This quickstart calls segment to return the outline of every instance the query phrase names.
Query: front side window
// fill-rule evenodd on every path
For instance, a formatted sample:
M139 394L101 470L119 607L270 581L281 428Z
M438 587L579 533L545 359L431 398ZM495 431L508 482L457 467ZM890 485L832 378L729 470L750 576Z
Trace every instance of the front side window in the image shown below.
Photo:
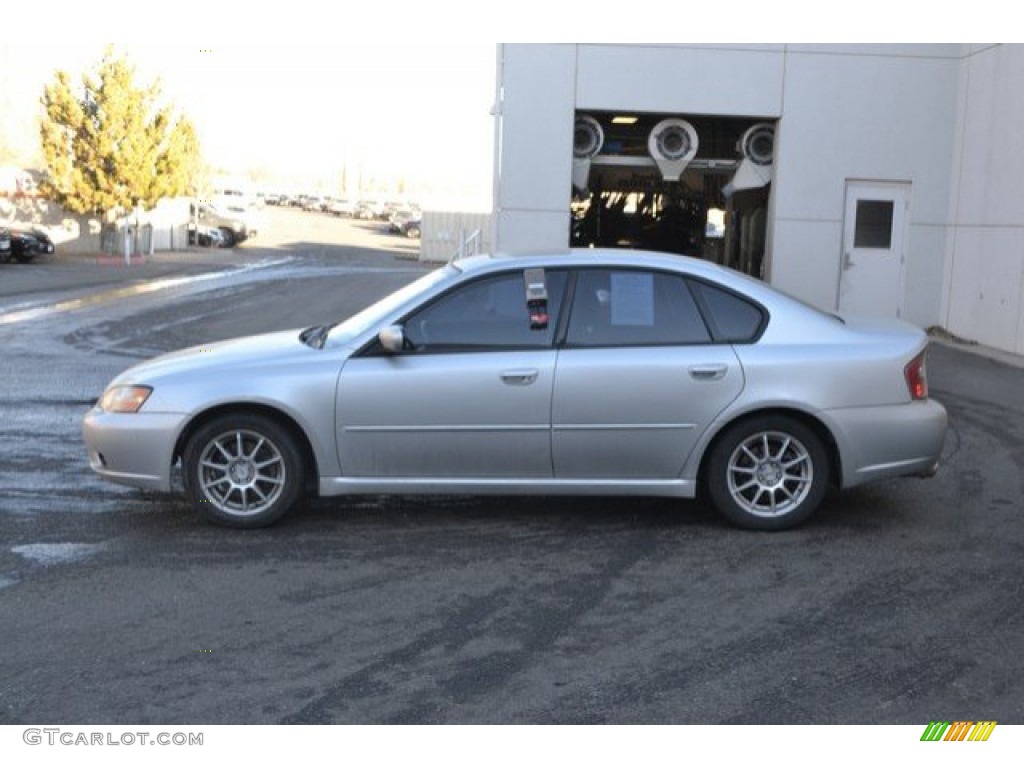
M555 329L554 318L543 328L531 327L523 271L518 271L480 279L455 289L407 318L404 325L405 336L417 351L466 351L501 348L541 348L550 346ZM560 305L565 284L565 273L548 271L546 277L549 305L553 314Z
M711 337L685 281L676 275L638 270L595 269L582 271L578 277L566 340L568 346L625 346L694 344L711 342Z

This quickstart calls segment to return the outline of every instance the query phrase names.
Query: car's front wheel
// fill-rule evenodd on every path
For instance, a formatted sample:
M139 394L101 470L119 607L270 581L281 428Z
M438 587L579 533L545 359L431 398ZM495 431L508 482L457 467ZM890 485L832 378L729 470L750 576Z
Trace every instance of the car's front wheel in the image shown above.
M221 247L226 248L230 248L234 246L236 242L236 238L234 232L230 229L226 227L221 227L220 230L222 237Z
M829 462L827 450L821 439L812 429L792 417L771 415L748 419L730 427L716 440L709 458L708 470L708 489L715 507L731 522L745 528L763 530L781 530L793 527L807 519L822 502L829 482Z
M302 454L294 437L276 421L259 414L228 414L216 418L201 426L188 440L182 456L185 493L192 506L210 523L239 528L257 528L273 524L301 501L304 489Z

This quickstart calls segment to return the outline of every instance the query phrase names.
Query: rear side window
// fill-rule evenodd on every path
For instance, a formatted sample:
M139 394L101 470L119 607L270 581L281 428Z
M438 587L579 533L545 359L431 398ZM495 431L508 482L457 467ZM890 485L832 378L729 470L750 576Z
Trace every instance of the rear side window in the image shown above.
M761 308L731 292L697 281L692 281L691 286L698 295L710 316L709 320L714 327L717 341L741 343L753 341L761 331L765 318L765 313Z
M566 339L568 345L577 347L667 345L709 343L711 337L685 281L681 277L664 273L635 270L592 269L579 272Z

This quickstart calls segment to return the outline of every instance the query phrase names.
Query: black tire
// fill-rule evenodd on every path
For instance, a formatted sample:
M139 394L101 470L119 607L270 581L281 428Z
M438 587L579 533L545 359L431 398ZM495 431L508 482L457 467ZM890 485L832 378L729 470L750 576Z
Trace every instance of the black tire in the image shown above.
M421 234L419 225L414 225L407 228L405 232L405 235L407 238L414 239L420 238Z
M235 245L236 239L234 232L230 229L226 227L219 228L223 238L223 241L220 247L226 248L230 248Z
M183 477L186 496L195 510L210 523L233 528L258 528L271 525L302 502L305 488L302 452L291 432L269 417L258 414L237 413L220 416L201 426L188 439L182 458Z
M707 471L708 492L714 505L722 515L737 526L758 530L784 530L802 523L820 506L828 488L830 465L828 452L820 437L810 428L794 418L777 414L749 418L732 426L717 438L711 450Z

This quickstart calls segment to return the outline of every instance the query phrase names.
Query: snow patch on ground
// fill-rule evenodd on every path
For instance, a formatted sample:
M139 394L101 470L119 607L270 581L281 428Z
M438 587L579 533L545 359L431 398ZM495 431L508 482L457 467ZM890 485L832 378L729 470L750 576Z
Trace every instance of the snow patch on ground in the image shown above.
M12 547L11 551L38 564L46 566L70 563L90 557L102 551L104 547L100 544L73 543L67 542L65 543L41 543L24 545Z
M20 579L15 576L7 574L0 574L0 589L12 586L19 583Z

